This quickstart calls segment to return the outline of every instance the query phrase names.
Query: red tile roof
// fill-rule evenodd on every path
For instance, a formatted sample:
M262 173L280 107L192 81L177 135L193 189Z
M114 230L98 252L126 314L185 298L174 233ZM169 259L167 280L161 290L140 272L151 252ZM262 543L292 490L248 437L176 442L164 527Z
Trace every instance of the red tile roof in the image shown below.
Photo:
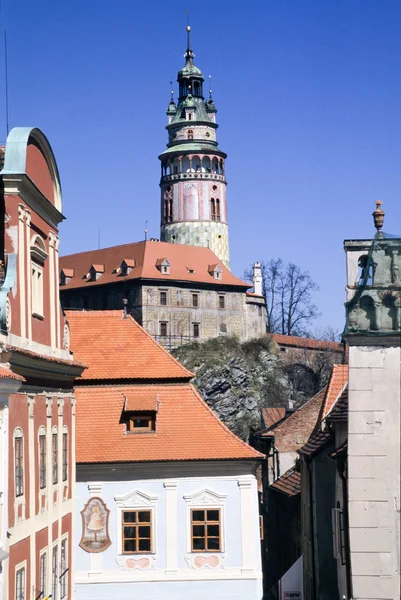
M208 407L191 384L115 386L76 386L77 407L76 428L76 458L78 463L101 463L201 460L262 459L262 455L235 436L217 417L213 411ZM126 427L122 420L124 404L124 396L137 399L141 395L145 398L157 396L158 400L158 410L156 420L156 431L148 433L126 433Z
M332 437L331 433L327 428L324 432L320 429L317 429L311 436L305 445L299 450L299 454L306 456L309 458L311 458L321 450L331 441Z
M66 311L67 319L70 327L71 341L71 349L74 353L74 357L88 365L80 380L155 380L190 380L193 374L184 367L166 350L161 346L130 316L124 316L124 311Z
M127 412L154 412L158 410L158 393L152 389L145 389L141 386L138 386L132 389L127 396L123 394L125 402L124 405L124 410Z
M8 367L1 364L0 367L0 378L3 379L9 379L18 380L24 382L25 378L15 373Z
M330 412L330 411L337 400L346 386L348 381L348 365L340 364L333 365L330 380L328 386L321 417L323 420Z
M292 497L300 493L301 489L301 473L292 468L287 471L270 486L270 488L276 491L283 493L288 496Z
M271 334L272 339L280 346L284 346L302 348L309 349L324 350L344 353L344 346L340 343L293 336L289 336L280 334Z
M342 393L335 403L330 412L325 419L329 422L348 422L348 386L346 386Z
M307 442L317 423L325 397L326 387L305 403L284 421L266 433L261 435L275 437L275 445L280 452L297 452Z
M60 269L74 269L75 273L69 282L62 286L63 290L85 287L90 287L119 281L140 279L173 280L214 285L227 285L248 289L251 285L236 277L221 263L213 252L209 248L168 243L164 242L145 241L64 256L60 258ZM130 256L135 262L135 266L124 278L116 272L116 267L121 264L125 256ZM105 267L103 275L97 281L90 281L85 278L91 266L96 263ZM170 264L170 274L164 274L157 268L156 263L161 257L165 257ZM218 264L222 270L221 278L217 280L208 272L210 264ZM194 272L192 274L187 266L189 264Z
M286 410L285 407L280 407L276 408L263 408L262 411L264 421L266 428L269 428L285 418L286 414Z

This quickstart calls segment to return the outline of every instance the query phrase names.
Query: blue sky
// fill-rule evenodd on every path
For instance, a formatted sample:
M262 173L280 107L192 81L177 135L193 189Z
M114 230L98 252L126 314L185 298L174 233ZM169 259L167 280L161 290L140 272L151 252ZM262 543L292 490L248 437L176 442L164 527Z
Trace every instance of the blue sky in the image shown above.
M213 78L213 91L218 113L220 147L229 154L227 163L229 223L232 270L240 276L251 262L279 256L308 270L320 287L315 299L323 314L319 324L342 328L345 278L343 238L372 237L374 201L381 198L386 215L384 231L401 233L401 1L393 0L258 0L251 3L234 0L210 3L154 0L145 3L129 0L69 0L2 0L1 26L8 31L10 126L38 126L46 133L55 152L61 174L66 222L61 226L62 254L97 247L99 226L102 247L142 239L146 219L150 236L159 236L159 156L166 144L166 110L169 97L169 82L183 64L186 39L184 9L189 8L196 65ZM0 139L5 139L4 96L4 54L0 50Z

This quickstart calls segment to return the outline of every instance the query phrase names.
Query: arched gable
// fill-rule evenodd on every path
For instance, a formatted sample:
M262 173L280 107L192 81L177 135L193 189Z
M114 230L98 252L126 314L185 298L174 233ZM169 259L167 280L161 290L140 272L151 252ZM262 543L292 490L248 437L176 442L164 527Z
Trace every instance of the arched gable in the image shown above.
M62 205L60 179L56 162L52 149L49 142L43 132L37 128L31 128L17 127L12 129L7 137L5 155L4 174L21 174L25 173L35 184L42 194L57 208L59 212L62 212Z

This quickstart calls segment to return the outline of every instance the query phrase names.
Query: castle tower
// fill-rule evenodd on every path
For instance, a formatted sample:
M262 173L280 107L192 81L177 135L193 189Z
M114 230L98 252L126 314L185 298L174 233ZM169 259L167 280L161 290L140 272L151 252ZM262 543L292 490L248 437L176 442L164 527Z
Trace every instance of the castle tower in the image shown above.
M194 53L191 48L190 39L190 26L187 30L188 41L185 56L186 64L178 73L179 93L178 103L174 102L173 93L167 110L168 122L166 128L169 136L167 148L159 157L161 164L161 240L167 242L208 247L229 267L229 257L225 168L224 161L227 155L219 149L216 139L216 109L210 89L209 99L205 101L203 94L204 76L194 63Z
M400 524L401 492L400 475L401 427L400 403L401 399L400 383L401 375L401 239L387 236L381 232L384 214L379 200L373 215L378 232L374 240L346 240L345 245L347 260L347 321L345 339L349 346L349 393L348 446L348 475L350 550L353 597L363 600L374 598L378 600L392 599L400 600Z

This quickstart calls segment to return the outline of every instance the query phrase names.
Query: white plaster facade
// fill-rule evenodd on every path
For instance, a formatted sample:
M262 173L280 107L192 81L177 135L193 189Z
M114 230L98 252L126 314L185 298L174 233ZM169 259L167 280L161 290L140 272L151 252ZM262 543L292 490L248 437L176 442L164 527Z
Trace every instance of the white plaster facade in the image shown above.
M218 463L195 462L176 465L170 463L147 465L117 465L77 466L77 513L81 510L91 496L101 497L110 511L109 524L110 545L103 553L89 553L78 547L76 553L76 599L145 599L159 600L215 597L233 600L262 600L262 580L259 532L257 485L253 465L238 461L222 461ZM147 507L152 511L153 529L152 552L147 554L121 554L121 510ZM190 508L219 508L221 512L221 552L192 553L190 535ZM77 518L76 541L81 539L81 520Z

